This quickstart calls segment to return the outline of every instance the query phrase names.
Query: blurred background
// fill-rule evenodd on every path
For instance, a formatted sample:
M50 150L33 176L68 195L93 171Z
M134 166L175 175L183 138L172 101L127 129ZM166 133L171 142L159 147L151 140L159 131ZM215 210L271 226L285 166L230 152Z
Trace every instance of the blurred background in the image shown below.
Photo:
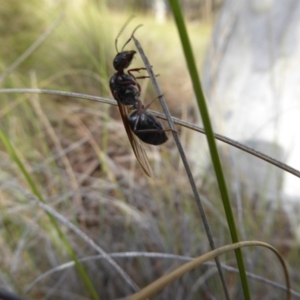
M0 108L1 129L13 146L46 203L84 232L107 253L140 252L156 252L196 257L210 250L190 186L172 138L161 147L148 146L147 151L154 174L152 179L144 175L131 150L117 107L81 99L43 94L1 93ZM144 24L135 34L149 59L173 115L201 126L189 77L176 28L167 1L76 0L72 1L38 0L0 0L0 88L35 88L74 92L112 99L108 83L114 71L112 62L116 54L115 39L128 18L136 15L117 40L120 50L138 24ZM215 131L237 140L300 169L297 158L298 100L298 66L300 50L300 6L297 0L260 1L182 0L181 3L194 53L201 76ZM91 299L74 266L40 277L48 271L71 260L49 221L48 216L28 197L32 192L24 176L2 142L0 142L0 286L30 299ZM293 288L299 291L299 206L298 179L247 154L219 143L223 165L241 240L259 240L270 243L278 249L289 264ZM198 189L203 201L216 246L221 246L231 242L214 173L211 168L205 137L188 129L178 128L183 146L193 170ZM133 292L105 261L94 257L97 252L66 227L60 225L78 256L87 260L83 264L101 299L117 299ZM154 299L224 299L217 269L211 264L197 269L165 289ZM181 260L155 257L122 257L114 259L141 288L181 264ZM244 249L246 270L284 285L283 274L275 257L262 249ZM251 278L249 282L253 299L282 299L285 291ZM224 270L232 299L241 299L242 294L238 273ZM50 27L63 12L62 18L44 41L10 72L6 72ZM148 103L157 95L147 79L140 81L143 102ZM222 263L236 268L235 255L231 253L220 257ZM131 67L144 66L137 54ZM284 111L291 111L294 115L281 118ZM155 102L150 108L160 111L159 103ZM125 49L136 49L131 41Z

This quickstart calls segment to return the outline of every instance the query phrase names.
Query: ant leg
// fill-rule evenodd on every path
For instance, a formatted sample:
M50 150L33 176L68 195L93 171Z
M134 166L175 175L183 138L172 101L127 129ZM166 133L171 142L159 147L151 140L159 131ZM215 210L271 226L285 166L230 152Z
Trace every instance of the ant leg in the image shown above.
M141 92L141 88L139 84L135 79L137 79L132 75L131 74L132 79L130 79L130 78L125 81L120 81L122 82L117 81L117 80L120 75L117 74L117 75L115 80L118 85L125 86L131 86L129 85L137 86L139 93Z
M125 81L121 82L118 82L118 85L123 86L136 86L138 90L138 94L140 94L141 90L141 88L140 84L136 81Z
M179 133L175 130L173 130L170 128L168 129L160 129L162 130L156 129L150 129L136 130L135 128L134 132L162 132L171 131L175 133Z
M151 76L146 76L136 77L130 72L139 72L141 70L148 70L145 68L132 68L134 69L129 69L127 72L129 75L135 77L137 79L151 78L149 77ZM156 74L155 77L158 77L159 75L160 74Z
M147 104L147 105L142 107L142 108L145 112L152 104L155 100L163 96L163 94L160 95L151 100L151 102Z
M141 70L148 70L146 68L142 67L141 68L137 68L129 69L127 72L129 75L135 77L131 72L139 72Z
M139 77L135 77L135 79L141 79L150 78L150 76L137 76ZM159 75L160 74L155 74L155 77L158 77Z
M135 108L137 111L137 118L134 125L134 131L136 131L137 126L139 122L141 113L144 107L141 100L137 99L135 103Z
M137 126L139 122L141 114L147 110L156 99L162 96L162 95L155 97L148 105L144 106L141 101L142 100L137 100L135 104L137 106L135 107L137 111L137 118L135 122L134 129L135 132L137 127Z
M138 123L140 119L140 115L147 110L156 99L164 95L160 95L156 97L150 102L150 103L145 106L142 104L141 100L137 100L136 102L137 116L138 116L135 123L134 130L136 130Z
M141 68L133 68L128 70L128 72L132 72L130 71L135 72L139 72L141 70L148 70L144 67L139 67Z

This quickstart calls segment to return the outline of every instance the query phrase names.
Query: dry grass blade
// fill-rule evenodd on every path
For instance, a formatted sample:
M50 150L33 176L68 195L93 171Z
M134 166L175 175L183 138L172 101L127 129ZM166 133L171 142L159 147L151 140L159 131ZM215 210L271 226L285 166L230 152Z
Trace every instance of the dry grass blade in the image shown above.
M13 63L7 68L5 72L0 75L0 83L14 70L36 50L49 36L56 28L62 20L65 14L61 13L60 15L53 23L36 41Z
M80 237L89 245L100 254L104 256L107 261L124 280L133 290L138 291L139 287L132 280L114 260L99 246L90 238L82 231L62 215L60 214L51 207L39 201L36 197L25 190L19 186L10 182L5 182L2 188L6 187L4 186L17 190L21 193L34 204L38 206L55 218L55 219L63 224L72 231L78 236ZM27 288L27 293L28 291L33 285Z
M172 254L165 253L151 252L117 252L115 253L108 253L109 256L113 258L136 258L140 257L147 258L162 258L168 260L175 260L185 262L191 262L194 258L190 257ZM70 261L60 265L42 274L33 281L30 286L31 288L39 282L52 274L60 272L69 268L74 267L74 261ZM273 281L261 276L254 274L250 272L246 272L247 277L264 283L280 290L288 291L286 286ZM79 259L81 263L97 260L105 259L104 255L93 255L95 256L90 256ZM234 273L238 273L240 271L236 268L232 267L225 264L221 264L223 270ZM295 297L300 298L300 293L290 288L291 295ZM210 262L206 262L202 264L212 267L215 267L215 263Z
M15 88L9 89L0 89L0 93L27 93L31 94L34 93L54 95L84 99L116 106L117 104L116 100L109 99L102 97L89 95L78 93L62 91L46 89ZM300 178L300 171L269 156L254 149L248 147L236 141L219 134L215 133L215 138L232 146L250 154L268 162L273 165L295 176ZM174 123L200 133L205 134L205 130L202 128L192 123L182 120L178 118L172 117ZM151 114L152 114L161 119L168 120L165 114L150 110Z
M183 148L170 113L162 92L159 86L154 73L150 64L141 46L136 38L132 35L135 44L141 56L147 70L150 78L158 96L159 96L160 102L165 114L170 127L172 130L173 137L179 152L182 161L192 190L198 207L203 224L211 249L215 249L215 246L213 238L208 222L198 190L192 173L189 165ZM224 276L222 270L220 262L216 256L215 260L220 278L226 298L228 300L230 299L228 290Z
M287 292L287 300L291 299L290 283L289 276L286 265L283 258L279 252L275 248L268 244L263 242L257 241L245 241L241 242L220 247L221 248L216 249L196 258L192 261L185 264L168 274L160 278L149 285L137 293L125 299L130 300L141 300L149 298L155 296L159 292L165 287L171 283L197 267L210 260L218 256L227 252L232 251L238 248L254 246L258 246L265 247L271 250L278 258L281 264L283 269L286 282Z

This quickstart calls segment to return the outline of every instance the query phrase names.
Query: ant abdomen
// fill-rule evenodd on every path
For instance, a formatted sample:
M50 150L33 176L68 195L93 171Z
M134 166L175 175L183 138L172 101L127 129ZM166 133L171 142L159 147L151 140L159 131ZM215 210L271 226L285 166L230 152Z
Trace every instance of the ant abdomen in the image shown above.
M128 118L129 124L131 129L137 137L145 143L153 145L160 145L166 142L168 138L161 124L153 115L146 112L146 111L142 112L138 112L138 110L133 111Z

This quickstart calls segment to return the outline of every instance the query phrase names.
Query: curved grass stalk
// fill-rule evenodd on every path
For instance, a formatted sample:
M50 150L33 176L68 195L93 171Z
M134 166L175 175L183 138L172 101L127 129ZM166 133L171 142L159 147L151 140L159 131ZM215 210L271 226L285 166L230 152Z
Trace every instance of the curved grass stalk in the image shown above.
M36 41L21 55L0 75L0 83L24 61L45 41L53 32L60 23L64 17L64 13L61 13L53 23Z
M78 93L46 89L17 88L10 88L6 89L0 89L0 93L35 93L53 95L57 95L65 97L70 97L88 100L99 102L111 105L117 106L117 102L114 100L102 97ZM300 178L300 171L269 156L263 153L249 147L245 145L220 134L214 133L215 139L219 140L241 150L259 158L295 176ZM204 134L206 134L205 129L202 128L192 123L180 119L175 117L172 117L173 122L178 125L182 126L197 132ZM167 120L166 115L149 109L149 113L150 112L160 119Z
M212 161L219 187L230 233L233 244L239 242L238 233L236 227L229 197L225 180L213 132L207 107L204 95L201 87L199 75L196 67L192 50L188 36L182 13L178 0L169 0L170 6L171 6L179 34L184 53L191 78L199 109L206 133L207 140ZM245 299L251 300L249 286L247 280L245 267L241 250L238 247L235 251L238 267L240 271L240 276L243 288Z
M189 165L183 148L170 113L167 105L161 90L156 79L150 64L141 46L135 37L132 35L135 44L141 56L149 75L153 85L159 98L160 102L165 114L170 127L172 130L173 137L177 147L187 175L191 188L193 192L200 215L203 223L204 229L210 245L211 249L215 249L215 245L211 231L208 222L200 196L192 173ZM229 293L219 259L216 256L215 261L226 298L228 300L230 299Z
M281 264L283 269L286 282L286 290L287 300L291 300L290 282L287 267L282 256L280 254L275 248L268 244L263 242L257 241L244 241L220 247L212 251L208 252L181 266L176 269L168 274L165 275L160 278L141 290L137 293L125 299L130 300L140 300L147 299L154 296L159 292L165 287L184 275L198 267L204 263L220 255L228 252L234 250L242 248L242 247L257 246L268 248L270 250L276 255L279 260Z
M40 202L38 197L32 195L25 190L16 185L11 182L7 182L3 185L17 190L21 193L28 199L36 205L40 207L49 215L56 221L56 220L64 225L82 239L92 248L102 256L116 271L124 280L129 286L131 286L134 291L138 291L139 287L132 280L113 259L98 245L86 234L67 219L62 215L57 212L51 207L43 202ZM35 281L26 288L26 292L30 291L34 285ZM76 262L73 260L72 264L76 266ZM77 261L80 262L80 260Z
M57 233L62 242L71 258L74 262L76 266L77 270L90 293L92 297L92 299L96 300L100 299L97 293L82 266L79 262L77 257L66 237L63 233L55 219L51 214L47 212L47 214L50 220L51 224ZM0 128L0 139L2 141L13 160L17 165L25 178L31 189L33 193L41 203L45 202L35 183L33 179L27 171L24 165L19 158L12 145L9 140Z
M107 253L110 257L115 258L138 258L159 259L172 260L177 261L188 262L193 260L194 258L190 257L172 254L155 252L117 252L113 253ZM49 276L67 269L74 266L74 262L71 261L55 267L42 274L33 281L28 288L29 290L35 285L42 280ZM246 272L247 277L255 280L283 291L288 291L286 285L281 284L268 279L264 277L250 272ZM81 263L90 261L106 259L106 257L102 255L93 255L95 256L90 256L79 259ZM229 266L225 264L221 264L223 270L234 273L238 273L240 271L233 267ZM295 297L300 299L300 293L290 288L291 295ZM206 262L202 265L213 267L215 267L215 263L211 262Z

